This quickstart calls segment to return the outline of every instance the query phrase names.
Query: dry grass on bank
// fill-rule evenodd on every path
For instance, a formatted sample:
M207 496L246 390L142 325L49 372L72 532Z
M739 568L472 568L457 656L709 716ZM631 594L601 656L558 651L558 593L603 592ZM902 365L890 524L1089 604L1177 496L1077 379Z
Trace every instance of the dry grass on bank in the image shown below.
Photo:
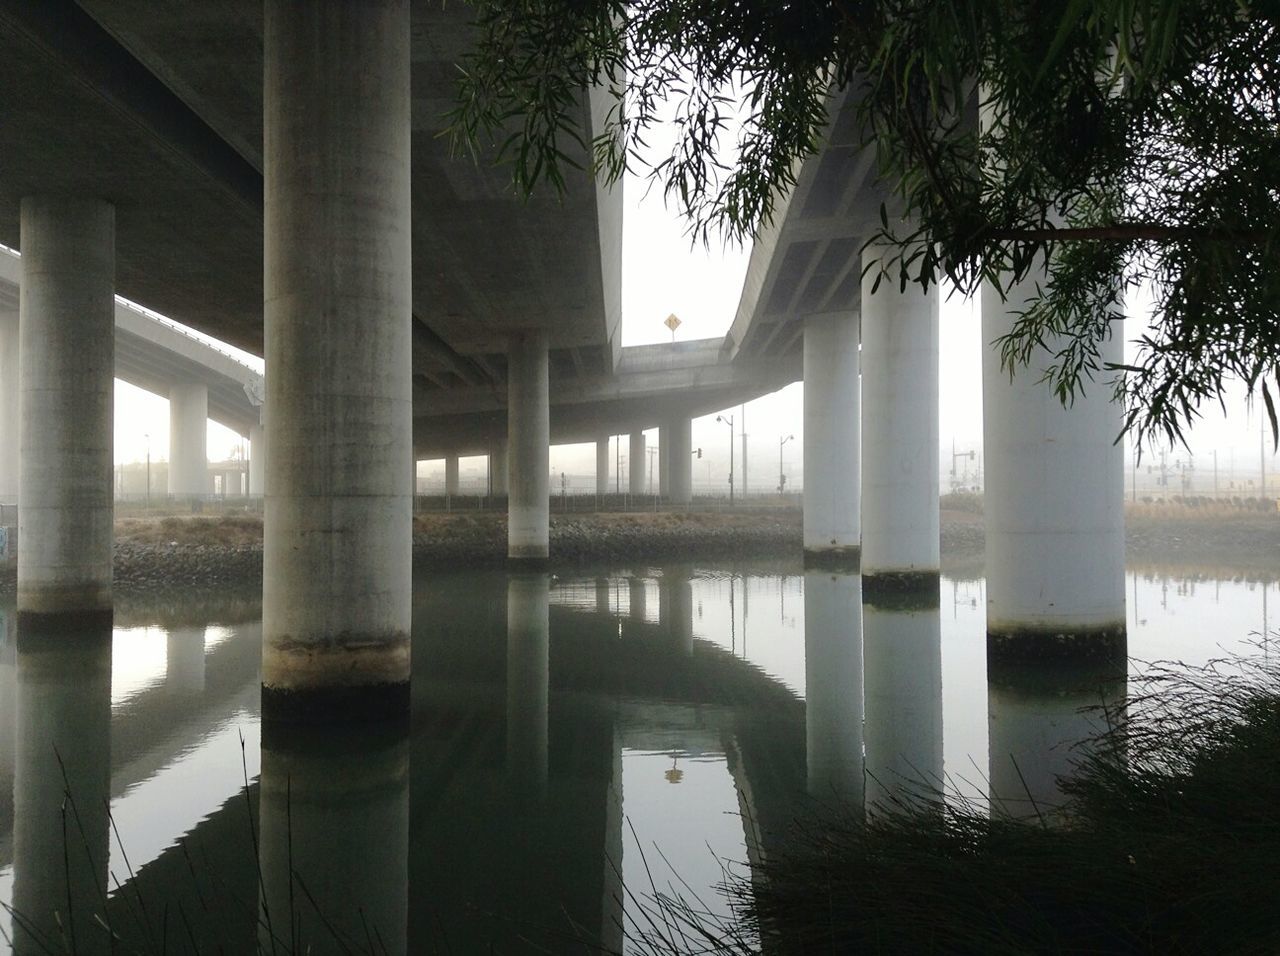
M196 545L234 547L258 545L262 540L262 516L255 514L236 514L217 516L130 517L118 519L115 523L115 535L117 542L130 544L191 546Z

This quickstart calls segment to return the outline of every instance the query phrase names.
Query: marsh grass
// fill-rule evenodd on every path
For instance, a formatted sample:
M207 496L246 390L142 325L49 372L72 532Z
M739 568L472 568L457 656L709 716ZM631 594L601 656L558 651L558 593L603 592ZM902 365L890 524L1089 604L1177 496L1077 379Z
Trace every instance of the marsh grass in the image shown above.
M1280 663L1261 657L1190 670L1174 665L1150 667L1138 677L1125 709L1108 713L1109 729L1080 749L1077 773L1065 783L1066 806L1028 821L986 806L939 796L896 813L863 818L861 806L796 824L784 854L772 856L747 876L729 874L720 889L731 902L732 918L711 917L698 899L674 890L655 893L631 934L632 950L643 953L1161 953L1259 953L1280 950Z

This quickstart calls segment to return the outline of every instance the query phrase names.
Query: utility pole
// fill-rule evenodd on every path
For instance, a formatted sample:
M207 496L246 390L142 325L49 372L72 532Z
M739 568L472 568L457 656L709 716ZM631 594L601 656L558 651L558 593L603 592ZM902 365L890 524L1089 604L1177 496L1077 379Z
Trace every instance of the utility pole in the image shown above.
M621 436L614 436L615 456L615 495L620 495L621 456Z
M647 446L646 450L649 458L648 465L648 493L653 496L653 476L654 458L659 452L659 446Z
M149 433L143 435L146 440L146 506L149 510L151 502L151 473L150 456Z
M734 439L735 435L734 430L734 421L732 416L725 416L717 415L716 421L722 423L727 424L730 429L730 440L729 447L730 453L729 474L728 478L729 490L729 503L732 507L734 500Z
M741 440L742 444L742 471L741 475L742 479L741 484L742 495L745 501L748 490L748 446L747 442L748 436L746 431L745 416L745 403L740 408L740 415L742 426Z
M781 497L785 492L785 477L783 461L783 446L788 442L794 439L794 434L779 438L779 473L778 492Z

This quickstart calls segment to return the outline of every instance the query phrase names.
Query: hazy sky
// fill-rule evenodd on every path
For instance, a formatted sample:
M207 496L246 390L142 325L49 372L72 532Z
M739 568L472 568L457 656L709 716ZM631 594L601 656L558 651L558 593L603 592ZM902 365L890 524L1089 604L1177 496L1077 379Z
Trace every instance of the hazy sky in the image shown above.
M643 182L631 178L624 184L623 345L671 341L671 335L662 322L673 312L683 321L675 337L680 340L722 336L730 327L738 302L749 251L735 248L707 250L700 246L691 247L681 222L665 209L657 189L646 196ZM948 457L953 440L958 450L981 449L981 339L976 305L955 295L942 304L941 321L940 439ZM795 433L784 449L789 484L801 484L803 385L799 383L746 405L745 417L749 439L749 487L758 490L777 485L779 438ZM1208 467L1209 458L1216 447L1224 473L1230 461L1238 470L1256 474L1260 459L1259 414L1250 411L1238 395L1232 397L1226 418L1213 408L1205 409L1206 420L1192 432L1191 442L1199 470ZM116 461L141 461L149 445L153 460L168 459L168 401L117 381ZM727 471L729 430L712 415L693 422L693 445L704 450L704 459L695 463L695 488L724 484ZM581 485L594 473L593 445L554 447L551 461L554 474L565 472ZM234 457L242 440L232 432L210 422L208 450L211 461ZM463 459L462 480L484 474L484 459ZM423 464L421 475L442 480L442 464ZM1135 339L1141 318L1127 322L1126 340ZM1278 462L1267 445L1268 471L1274 474ZM737 407L726 411L734 416L738 436L743 412ZM649 432L649 444L657 445L657 432ZM1181 448L1170 458L1186 458ZM1145 314L1146 303L1132 304ZM734 447L740 457L741 438ZM245 356L260 368L261 361Z

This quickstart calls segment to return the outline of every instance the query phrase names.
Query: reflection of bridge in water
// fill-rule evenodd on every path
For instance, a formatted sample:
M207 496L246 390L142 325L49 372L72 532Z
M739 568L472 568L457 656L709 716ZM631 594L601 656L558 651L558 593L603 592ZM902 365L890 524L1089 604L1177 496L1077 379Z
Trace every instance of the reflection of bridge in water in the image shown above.
M693 632L692 567L667 567L657 578L657 615L643 599L654 579L637 575L627 615L614 613L611 581L550 582L545 576L474 575L466 589L437 579L417 603L413 734L312 746L290 734L273 734L263 743L262 778L245 796L234 777L205 782L211 812L187 831L164 834L170 847L123 874L106 910L117 930L142 933L136 896L179 905L196 933L234 950L254 945L261 882L248 822L250 805L261 828L263 889L278 911L287 908L288 845L312 895L337 916L362 899L365 917L404 928L387 940L389 951L416 951L438 938L465 948L487 942L504 952L536 939L561 950L572 932L620 945L625 909L621 879L625 837L622 755L631 751L722 755L737 794L746 856L754 862L785 844L793 820L837 799L887 805L903 780L942 780L941 640L938 610L863 607L859 577L811 571L805 575L806 700L748 661ZM231 633L204 653L204 627L139 607L136 620L169 625L165 672L112 709L102 648L61 649L54 669L6 641L0 687L26 743L15 752L10 720L2 772L15 781L16 817L0 823L0 864L14 863L15 900L36 910L64 905L65 885L47 867L62 864L55 853L22 857L23 845L50 848L61 840L61 771L48 743L72 728L80 745L59 747L73 791L102 793L118 816L140 788L204 746L237 715L255 711L260 639L252 605L226 613ZM1052 798L1053 774L1064 769L1062 736L1081 733L1074 709L1090 701L1012 673L989 688L991 796L1010 801L1028 787L1040 805ZM105 857L78 888L88 909L107 888ZM201 901L238 900L215 912ZM105 853L105 829L88 843Z

